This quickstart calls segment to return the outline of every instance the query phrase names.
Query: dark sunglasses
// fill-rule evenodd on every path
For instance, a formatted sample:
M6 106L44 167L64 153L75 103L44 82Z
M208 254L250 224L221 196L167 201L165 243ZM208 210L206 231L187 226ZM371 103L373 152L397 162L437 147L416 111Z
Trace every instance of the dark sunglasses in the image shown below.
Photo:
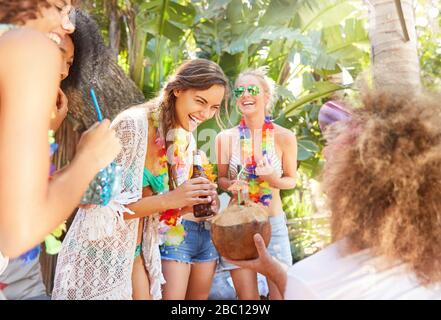
M258 86L254 85L251 85L247 87L249 88L239 87L237 87L233 90L234 92L235 97L238 98L242 96L245 92L247 90L251 96L257 96L260 92L260 90Z

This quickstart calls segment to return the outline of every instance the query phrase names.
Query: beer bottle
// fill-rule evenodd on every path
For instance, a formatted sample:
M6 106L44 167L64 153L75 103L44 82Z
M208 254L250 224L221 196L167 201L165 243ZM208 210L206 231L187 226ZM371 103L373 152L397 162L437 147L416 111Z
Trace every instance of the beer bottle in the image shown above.
M202 158L199 152L195 151L193 154L193 171L191 179L201 177L207 178L207 177L202 166ZM211 203L205 203L203 204L198 204L193 206L193 213L195 217L199 218L206 217L210 216L214 214L211 209ZM202 197L206 199L206 196Z

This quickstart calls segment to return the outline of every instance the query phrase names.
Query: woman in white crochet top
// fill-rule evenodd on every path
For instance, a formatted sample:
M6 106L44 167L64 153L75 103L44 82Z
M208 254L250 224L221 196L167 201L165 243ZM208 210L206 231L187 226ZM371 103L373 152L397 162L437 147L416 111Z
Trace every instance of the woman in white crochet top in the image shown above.
M121 141L123 148L116 161L123 168L122 187L121 193L106 206L84 210L80 209L63 243L63 247L59 255L52 299L162 299L161 286L165 282L162 273L159 247L161 239L159 233L160 226L159 213L169 209L181 209L180 214L191 212L194 204L211 202L216 196L216 186L205 178L189 179L193 152L196 148L196 144L191 133L200 123L213 117L219 110L228 86L227 79L218 65L205 59L194 59L182 64L165 85L159 96L143 105L133 107L123 112L113 121L112 125ZM185 144L178 147L184 152L177 157L185 164L179 171L176 162L168 163L165 168L169 175L168 184L171 191L167 193L167 186L162 185L164 180L161 162L163 147L161 143L162 137L167 137L165 145L168 151L173 151L178 143ZM185 138L169 140L170 134L175 131Z

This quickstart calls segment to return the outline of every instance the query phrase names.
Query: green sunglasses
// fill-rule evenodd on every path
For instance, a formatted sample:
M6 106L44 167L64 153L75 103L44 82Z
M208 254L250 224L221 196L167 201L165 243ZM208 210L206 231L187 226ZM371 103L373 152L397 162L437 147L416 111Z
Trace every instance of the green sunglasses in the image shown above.
M251 85L247 87L249 88L240 87L236 87L234 90L234 94L236 98L238 98L242 96L245 92L247 89L251 96L257 96L260 92L260 90L258 86L254 85Z

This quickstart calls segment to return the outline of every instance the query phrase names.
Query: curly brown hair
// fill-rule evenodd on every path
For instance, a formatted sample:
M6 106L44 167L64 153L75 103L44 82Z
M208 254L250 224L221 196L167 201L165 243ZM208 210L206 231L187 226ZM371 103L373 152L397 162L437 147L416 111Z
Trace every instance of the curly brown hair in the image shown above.
M380 92L369 92L363 98L363 108L355 109L351 120L335 124L334 128L338 133L329 144L329 154L323 175L323 186L332 215L331 224L333 241L344 238L348 240L350 253L370 247L374 254L406 263L415 274L421 283L425 285L441 281L441 110L439 106L441 95L427 93L414 96Z
M38 18L39 13L42 8L48 8L53 5L50 1L46 0L0 0L0 23L16 24L21 25L25 23L26 21L31 20ZM71 4L75 6L79 4L81 0L72 0ZM66 3L65 0L62 1Z
M46 0L0 0L0 23L20 24L24 24L28 20L36 19L42 7L49 7L52 5Z

